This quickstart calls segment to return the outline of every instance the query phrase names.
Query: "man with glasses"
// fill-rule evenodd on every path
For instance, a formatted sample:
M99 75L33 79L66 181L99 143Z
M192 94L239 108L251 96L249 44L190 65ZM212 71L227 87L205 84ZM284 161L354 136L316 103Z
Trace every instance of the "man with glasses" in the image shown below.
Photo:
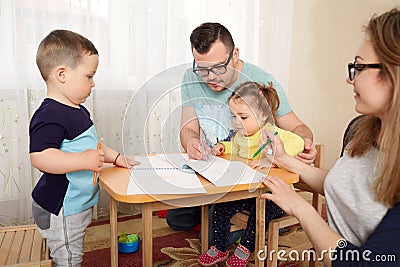
M231 115L228 104L228 99L234 88L246 81L252 81L267 84L271 81L278 94L280 103L275 122L278 127L294 132L303 138L305 142L305 151L296 157L310 164L315 160L316 152L313 142L313 136L311 131L297 116L291 109L286 94L273 76L258 67L240 60L238 47L236 48L230 32L222 25L218 23L204 23L193 30L190 39L194 59L192 69L186 71L181 88L182 111L180 140L189 157L195 159L201 159L204 149L201 143L211 147L222 141L228 141L235 132L231 120ZM188 230L200 223L200 207L170 210L167 215L167 222L174 230Z

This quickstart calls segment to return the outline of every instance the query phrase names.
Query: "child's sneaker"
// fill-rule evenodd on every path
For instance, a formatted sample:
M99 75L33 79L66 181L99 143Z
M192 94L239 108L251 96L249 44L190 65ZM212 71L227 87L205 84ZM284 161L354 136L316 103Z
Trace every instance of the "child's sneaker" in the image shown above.
M229 251L222 252L218 250L215 246L211 246L209 250L205 253L201 254L198 259L198 262L203 266L209 266L219 262L223 261L227 259L229 255Z
M249 261L250 255L251 254L249 250L243 246L244 245L239 244L236 249L233 255L227 260L226 265L226 266L231 267L245 267Z

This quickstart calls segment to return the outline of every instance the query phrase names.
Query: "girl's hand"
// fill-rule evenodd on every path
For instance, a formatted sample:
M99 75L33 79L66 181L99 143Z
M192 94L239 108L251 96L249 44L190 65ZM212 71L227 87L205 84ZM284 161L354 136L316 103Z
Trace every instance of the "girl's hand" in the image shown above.
M84 158L83 160L87 163L87 165L86 169L89 170L97 172L100 172L103 165L105 161L104 152L101 148L97 150L93 149L89 149L83 152L82 153L82 154Z
M116 166L118 166L130 169L131 167L132 169L135 165L139 165L141 163L135 160L128 157L124 157L123 155L120 155L117 159L115 163Z
M267 177L263 182L264 185L269 188L271 192L267 193L261 195L261 197L272 201L285 211L287 214L295 216L295 212L301 210L301 206L302 207L311 205L302 197L287 184L281 179L277 177Z
M219 143L217 143L212 149L212 153L217 156L219 156L223 154L225 150L225 146L223 144Z

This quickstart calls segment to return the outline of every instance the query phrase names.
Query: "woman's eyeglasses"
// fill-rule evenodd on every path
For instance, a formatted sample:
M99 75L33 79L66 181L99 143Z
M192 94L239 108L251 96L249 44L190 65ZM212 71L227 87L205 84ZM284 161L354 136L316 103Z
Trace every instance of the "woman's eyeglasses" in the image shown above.
M206 77L210 74L208 73L211 72L217 75L223 74L226 73L227 69L227 65L228 65L231 59L234 49L232 49L227 60L224 64L219 64L209 68L201 67L199 67L195 68L195 60L193 60L193 65L192 70L197 76L202 77Z
M356 71L360 72L361 71L368 68L378 69L382 69L382 64L378 63L370 64L358 64L354 62L355 63L348 63L348 76L351 82L352 81L353 81L356 75Z

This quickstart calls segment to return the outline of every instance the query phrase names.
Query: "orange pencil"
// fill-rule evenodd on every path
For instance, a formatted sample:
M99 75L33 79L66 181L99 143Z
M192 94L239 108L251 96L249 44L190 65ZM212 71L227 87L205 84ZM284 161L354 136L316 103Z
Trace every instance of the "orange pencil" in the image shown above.
M97 182L97 173L95 170L93 177L93 185L96 186ZM98 142L97 146L97 150L101 149L100 148L100 142Z

